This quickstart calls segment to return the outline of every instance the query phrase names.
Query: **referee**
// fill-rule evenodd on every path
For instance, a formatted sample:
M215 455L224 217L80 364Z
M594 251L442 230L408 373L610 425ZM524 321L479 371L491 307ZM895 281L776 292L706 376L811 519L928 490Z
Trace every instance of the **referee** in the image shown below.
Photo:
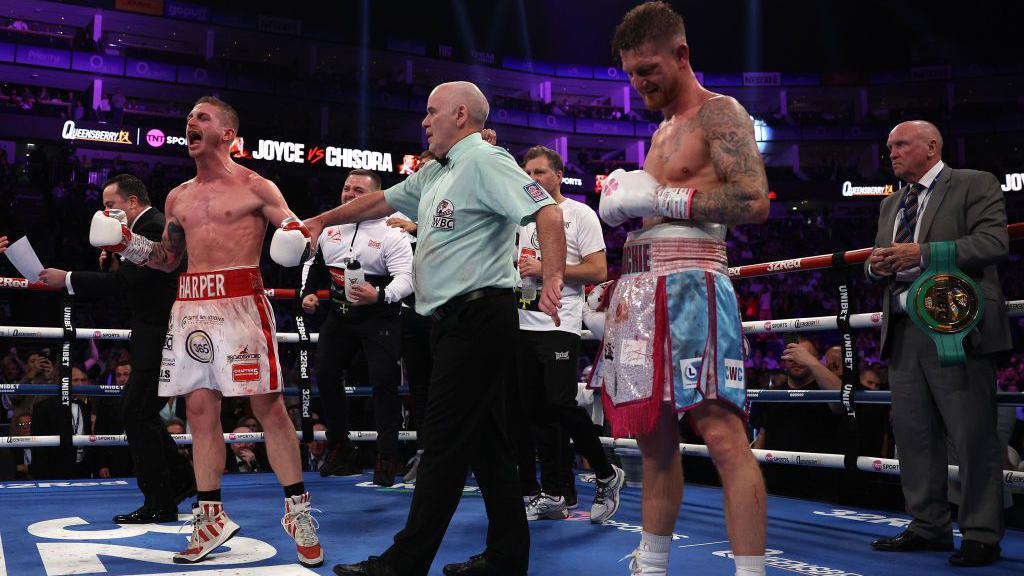
M330 302L327 317L320 329L316 360L317 382L322 401L328 441L328 459L320 469L321 476L360 474L353 464L354 445L348 438L348 416L346 395L341 383L342 372L350 369L356 354L361 348L367 361L369 382L373 388L373 409L378 438L378 452L373 481L378 486L391 487L398 469L398 434L402 422L401 405L398 388L401 381L400 352L400 301L413 292L411 247L401 230L387 226L383 218L325 228L318 238L316 255L304 266L303 311L313 314L319 305L317 289L330 284ZM380 190L380 177L373 171L358 169L350 172L343 185L341 200L343 205L357 198ZM365 282L352 287L347 297L345 287L346 268L355 264L364 272Z
M444 567L445 574L527 574L529 555L529 536L511 444L506 429L505 403L513 382L504 379L513 358L518 322L514 292L517 280L510 253L517 227L536 219L540 244L546 254L541 309L557 320L565 257L565 243L561 212L543 188L528 177L505 150L484 142L479 135L490 109L480 89L468 81L439 84L428 97L424 126L430 149L439 157L399 184L306 221L314 234L324 225L382 217L397 210L418 216L419 230L414 266L417 311L434 319L431 337L434 361L424 425L426 435L413 499L405 528L396 535L394 544L381 555L355 564L334 566L334 572L342 576L427 574L462 495L467 469L472 468L486 503L489 524L486 549L465 562Z

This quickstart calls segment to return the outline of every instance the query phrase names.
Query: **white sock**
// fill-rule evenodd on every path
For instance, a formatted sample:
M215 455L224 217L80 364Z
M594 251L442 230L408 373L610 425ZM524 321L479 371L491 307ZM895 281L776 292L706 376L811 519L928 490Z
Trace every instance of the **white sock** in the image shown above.
M640 544L640 549L651 552L660 553L668 553L671 536L662 536L643 531Z
M734 560L736 567L735 576L765 576L765 555L759 555L757 556L734 556Z

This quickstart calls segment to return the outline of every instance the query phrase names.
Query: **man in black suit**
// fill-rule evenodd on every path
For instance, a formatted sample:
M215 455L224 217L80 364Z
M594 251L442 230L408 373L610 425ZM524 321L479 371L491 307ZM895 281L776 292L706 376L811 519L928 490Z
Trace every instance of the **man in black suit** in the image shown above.
M883 551L952 550L951 512L947 502L947 465L946 434L960 459L960 476L964 495L957 522L964 537L961 549L949 559L956 566L979 566L993 563L1000 555L999 542L1003 534L1001 465L1006 453L996 437L995 355L1012 347L1008 318L996 266L1008 257L1008 237L1004 195L996 178L990 173L948 167L941 161L942 135L930 122L913 121L900 124L891 131L887 142L895 175L908 184L882 202L875 247L865 266L868 278L884 284L881 356L889 360L893 427L901 466L903 494L913 520L907 530L895 537L876 540L871 546ZM966 364L942 368L935 344L905 313L908 287L930 264L930 242L953 241L956 246L956 266L978 284L985 305L982 320L964 340Z
M49 396L33 405L31 409L30 428L32 436L58 435L66 433L72 435L85 435L93 433L91 424L93 412L91 406L81 397L73 395L71 405L71 421L66 418L58 396ZM61 479L90 478L95 468L95 448L66 446L60 447L33 448L28 473L35 479ZM72 390L77 385L90 384L89 380L81 366L75 366L70 369Z
M111 269L99 272L45 269L39 279L50 286L63 287L78 298L99 298L113 296L125 299L132 313L130 350L132 359L132 371L123 395L123 419L139 487L145 497L144 504L132 513L114 516L116 523L143 523L177 521L177 503L195 493L194 474L188 461L182 457L159 416L164 403L157 393L158 375L171 307L176 297L178 274L186 267L184 262L176 271L169 273L135 265L128 261L116 262L105 252L100 256L101 268ZM165 226L165 215L151 206L147 190L142 181L132 175L123 174L114 177L105 184L102 194L104 207L109 210L123 210L133 232L159 243Z

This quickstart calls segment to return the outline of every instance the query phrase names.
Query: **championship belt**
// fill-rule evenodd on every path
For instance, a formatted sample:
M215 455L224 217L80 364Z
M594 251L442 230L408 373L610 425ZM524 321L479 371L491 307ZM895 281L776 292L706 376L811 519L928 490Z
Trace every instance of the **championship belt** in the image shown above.
M954 241L930 242L930 265L910 286L907 296L907 312L912 321L935 342L941 367L947 367L965 364L966 359L962 339L980 322L984 309L984 300L976 283L956 267L956 247Z

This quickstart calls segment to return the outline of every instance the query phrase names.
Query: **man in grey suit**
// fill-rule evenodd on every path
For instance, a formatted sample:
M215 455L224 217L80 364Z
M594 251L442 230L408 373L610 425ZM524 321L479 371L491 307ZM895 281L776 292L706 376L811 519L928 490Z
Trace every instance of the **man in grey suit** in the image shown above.
M950 168L941 161L942 137L935 125L922 120L901 123L891 131L887 143L895 176L908 184L882 202L874 249L865 266L868 279L884 283L881 355L889 360L893 424L902 473L901 482L908 512L914 519L901 535L872 542L873 549L885 551L952 550L952 523L947 497L947 465L946 434L959 457L963 497L957 520L964 539L961 549L949 559L956 566L985 566L1000 558L999 542L1003 534L1001 466L1005 451L996 436L995 354L1012 348L1009 323L996 266L1008 256L1008 237L1004 198L996 178L990 173ZM955 241L957 266L978 284L985 300L982 321L965 339L966 365L941 368L935 344L905 313L908 287L929 265L929 241Z

